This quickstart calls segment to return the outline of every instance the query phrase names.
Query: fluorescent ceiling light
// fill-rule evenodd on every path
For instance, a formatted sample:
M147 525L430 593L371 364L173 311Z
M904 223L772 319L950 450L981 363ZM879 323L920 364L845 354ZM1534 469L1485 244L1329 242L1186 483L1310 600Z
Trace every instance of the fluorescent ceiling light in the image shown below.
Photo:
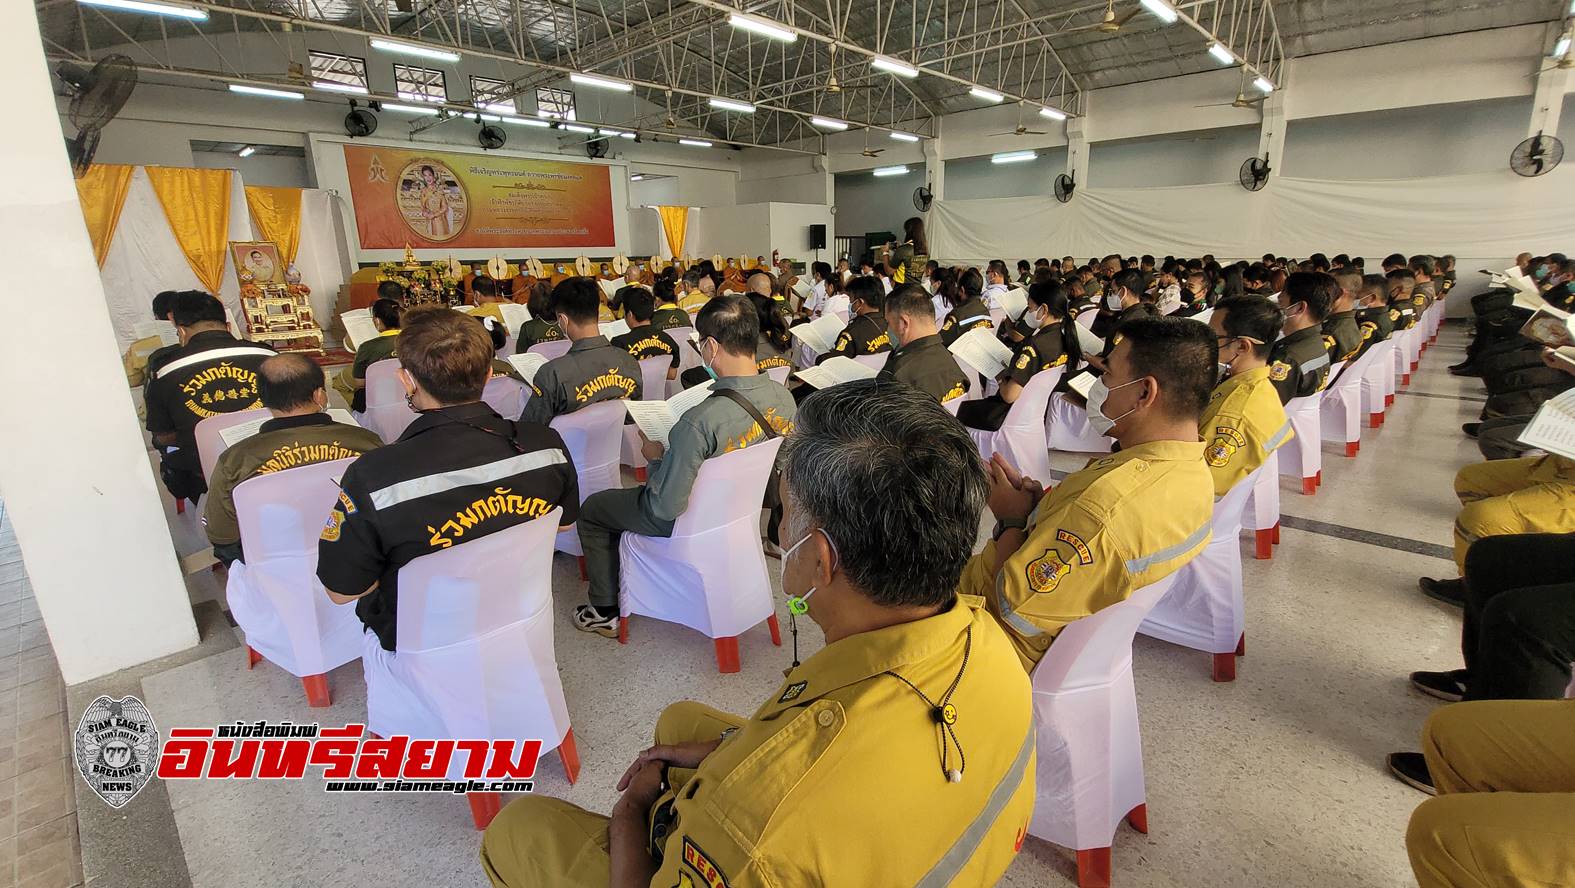
M630 181L643 181L645 177L643 174L634 174L630 176Z
M419 115L434 116L439 113L439 109L431 107L407 105L401 104L384 102L381 105L382 110L399 112Z
M369 41L372 47L383 51L420 57L430 59L451 62L459 62L460 56L457 52L376 38Z
M918 76L919 70L915 67L899 61L885 57L874 57L870 63L872 67L900 76L911 79Z
M795 42L798 36L796 32L780 25L754 17L734 13L729 16L729 24L738 28L773 39L785 42Z
M244 158L250 156L255 153L256 149L255 146L247 145L238 152L238 157Z
M900 131L893 131L889 134L891 139L908 142L920 142L920 136Z
M883 177L903 175L909 171L907 166L892 166L873 169L873 175L879 177Z
M755 113L756 107L752 104L736 100L716 97L711 97L708 102L712 107L720 109L729 110L741 113Z
M1273 83L1265 77L1260 75L1253 82L1254 87L1266 94L1274 91L1275 87Z
M313 88L320 90L348 93L361 94L367 94L368 90L364 87L356 84L345 83L334 81L330 81L318 80L313 83Z
M170 3L156 2L149 0L78 0L82 5L169 16L199 21L208 20L208 13L204 10Z
M570 80L576 84L595 87L623 92L633 92L633 85L622 81L609 79L587 74L574 73L570 75Z
M1215 42L1210 45L1208 51L1210 55L1222 64L1227 65L1233 64L1237 61L1235 55L1226 47L1222 43Z
M571 123L565 123L561 125L561 129L571 132L583 134L595 134L595 128Z
M1157 18L1166 24L1175 23L1178 19L1178 13L1167 0L1140 0L1142 6Z
M484 103L479 105L480 109L496 112L502 114L513 114L517 113L517 109L513 104L509 103L493 102L495 103Z
M986 102L996 103L1000 102L1005 98L1002 94L980 87L974 87L969 90L969 94Z
M848 129L849 125L845 122L838 120L816 116L810 119L810 123L814 126L825 129L839 131L843 131Z
M599 135L609 137L617 137L627 139L634 139L636 134L632 132L606 128L599 128Z
M522 125L543 128L549 128L552 124L548 121L532 117L502 116L502 122L518 125Z
M266 88L233 83L228 85L229 91L237 93L285 99L301 100L305 98L302 93L284 90Z
M1571 44L1571 37L1567 34L1560 37L1555 46L1553 53L1554 58L1561 58L1566 55L1570 48Z
M991 160L992 164L1005 164L1028 161L1037 158L1037 153L1031 150L1000 153L992 155Z
M1040 116L1050 119L1059 121L1063 121L1067 119L1067 114L1053 107L1047 106L1041 108L1039 112Z
M713 143L707 140L687 138L679 138L679 144L696 147L712 147Z

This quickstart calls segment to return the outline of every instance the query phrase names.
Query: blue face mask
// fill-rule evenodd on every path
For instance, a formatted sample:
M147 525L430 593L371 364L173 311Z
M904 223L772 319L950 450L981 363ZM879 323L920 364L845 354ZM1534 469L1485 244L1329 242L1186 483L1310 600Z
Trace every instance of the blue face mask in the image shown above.
M707 360L704 354L703 344L698 347L701 367L705 370L712 380L719 379L718 375Z

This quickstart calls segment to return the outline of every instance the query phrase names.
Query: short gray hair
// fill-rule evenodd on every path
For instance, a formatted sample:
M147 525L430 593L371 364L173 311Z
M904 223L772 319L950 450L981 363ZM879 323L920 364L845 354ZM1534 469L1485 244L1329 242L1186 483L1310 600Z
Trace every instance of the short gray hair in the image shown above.
M792 503L825 531L837 550L842 570L854 587L884 606L933 606L952 602L962 572L972 552L988 490L984 467L972 440L959 422L930 397L904 383L870 378L817 391L801 404L782 453L782 472Z

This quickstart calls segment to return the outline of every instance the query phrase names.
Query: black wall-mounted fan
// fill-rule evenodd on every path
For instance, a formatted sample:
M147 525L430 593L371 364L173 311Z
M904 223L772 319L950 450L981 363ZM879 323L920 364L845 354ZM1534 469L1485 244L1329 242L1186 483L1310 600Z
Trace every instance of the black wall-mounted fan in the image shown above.
M1057 200L1062 203L1067 203L1072 199L1076 186L1074 177L1064 173L1057 176L1054 182L1054 193Z
M931 205L933 200L933 194L931 190L928 186L920 186L915 189L912 197L913 203L916 209L920 212L927 212Z
M1514 148L1510 157L1510 166L1513 172L1524 177L1534 177L1542 175L1552 170L1562 161L1564 149L1560 139L1540 133L1525 139Z
M484 149L491 150L503 147L507 139L506 133L500 127L488 124L481 127L478 132L478 144Z
M347 135L353 138L369 136L376 132L379 122L377 117L368 110L353 107L344 120L344 127Z
M56 67L56 73L71 97L68 114L79 133L67 142L68 155L77 177L84 175L91 163L99 142L100 131L123 107L138 82L137 67L126 55L109 55L89 69L65 61Z
M1255 192L1262 189L1268 180L1271 169L1268 162L1268 155L1261 157L1251 157L1245 160L1239 169L1239 182L1244 189Z
M607 138L596 138L585 143L586 152L588 157L593 159L602 158L607 155L609 147Z

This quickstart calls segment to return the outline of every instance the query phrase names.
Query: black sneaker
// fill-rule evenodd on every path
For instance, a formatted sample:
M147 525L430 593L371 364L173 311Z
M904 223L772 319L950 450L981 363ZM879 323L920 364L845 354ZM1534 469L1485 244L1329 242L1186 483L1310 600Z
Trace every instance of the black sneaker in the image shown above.
M572 620L577 629L610 638L618 637L619 618L616 613L609 616L603 616L593 607L589 605L578 605L574 610Z
M1480 422L1469 422L1463 424L1461 428L1464 434L1473 439L1478 438L1480 429L1483 424Z
M1419 578L1419 589L1425 595L1436 600L1459 607L1463 607L1465 590L1463 578L1459 578L1448 580L1425 578Z
M1443 672L1418 671L1410 674L1409 679L1414 688L1427 695L1450 702L1461 702L1467 689L1468 672L1462 669Z
M1436 795L1436 791L1424 757L1421 753L1409 752L1390 753L1387 759L1388 768L1394 776L1402 782L1429 795Z

